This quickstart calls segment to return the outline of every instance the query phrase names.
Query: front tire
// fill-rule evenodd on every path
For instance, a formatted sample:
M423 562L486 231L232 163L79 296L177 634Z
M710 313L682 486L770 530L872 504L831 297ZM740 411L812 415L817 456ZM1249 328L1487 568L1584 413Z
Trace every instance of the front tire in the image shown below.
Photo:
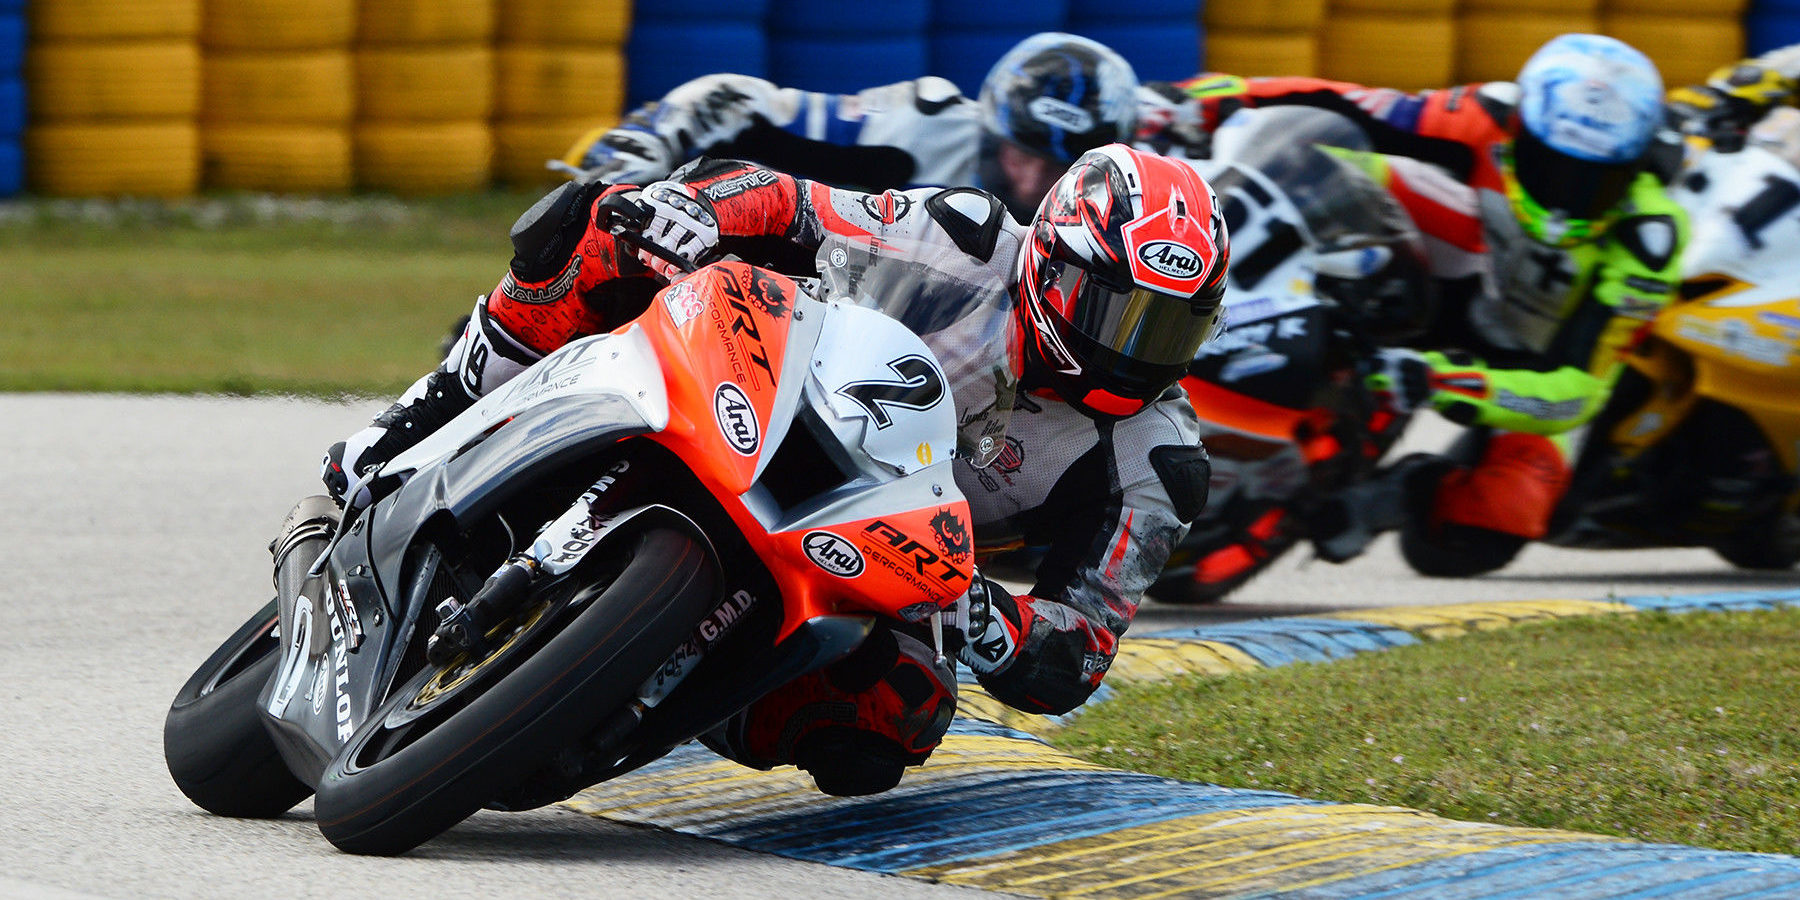
M533 597L508 641L483 659L458 667L428 667L403 685L356 732L323 773L314 805L320 830L338 849L357 854L388 855L403 853L462 821L541 765L562 745L586 734L632 699L637 689L713 607L716 580L706 551L693 538L672 530L650 530L639 537L629 562L609 585L576 587L557 597Z
M1714 547L1716 553L1737 568L1760 571L1779 571L1791 569L1800 562L1800 519L1790 514L1783 514L1761 527L1747 529L1732 540Z
M287 811L311 794L313 790L289 771L264 723L256 699L279 663L281 646L273 634L278 620L277 603L271 601L233 634L198 669L180 689L165 719L164 740L166 764L178 788L198 806L217 815L248 818L273 818Z

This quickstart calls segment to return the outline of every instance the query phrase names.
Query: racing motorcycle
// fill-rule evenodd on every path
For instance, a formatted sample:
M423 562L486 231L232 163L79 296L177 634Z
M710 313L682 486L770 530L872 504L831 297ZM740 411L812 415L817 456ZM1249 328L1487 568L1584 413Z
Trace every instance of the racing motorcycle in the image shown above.
M966 590L973 562L968 509L949 468L960 439L974 457L989 449L1012 397L955 398L931 345L879 309L880 285L917 280L878 248L834 246L824 279L795 279L736 260L714 263L661 289L643 314L615 332L569 342L361 481L379 500L343 513L325 496L302 500L273 544L276 595L217 649L178 692L165 723L166 762L178 787L199 806L222 816L274 817L313 794L319 830L340 850L365 854L402 854L481 809L520 810L543 806L643 765L713 727L775 687L847 656L879 628L901 630L941 649L942 611ZM966 310L956 340L1003 340L1008 310Z
M1552 521L1547 542L1560 546L1599 549L1686 546L1709 547L1734 566L1750 569L1789 569L1800 558L1800 311L1800 140L1800 111L1785 109L1772 114L1742 149L1701 151L1671 188L1671 194L1688 212L1693 227L1678 298L1656 316L1641 344L1635 348L1607 406L1595 420L1576 462L1570 489Z
M1313 521L1374 475L1376 463L1400 437L1410 417L1391 413L1364 388L1361 367L1376 346L1414 334L1429 319L1433 294L1424 268L1423 241L1407 214L1356 162L1370 144L1353 122L1326 111L1294 106L1241 112L1216 132L1210 160L1196 163L1218 194L1233 242L1224 333L1203 347L1182 383L1199 417L1202 442L1211 457L1212 477L1207 506L1148 593L1161 602L1214 602L1250 579L1315 531ZM1356 554L1369 534L1344 534L1343 558Z

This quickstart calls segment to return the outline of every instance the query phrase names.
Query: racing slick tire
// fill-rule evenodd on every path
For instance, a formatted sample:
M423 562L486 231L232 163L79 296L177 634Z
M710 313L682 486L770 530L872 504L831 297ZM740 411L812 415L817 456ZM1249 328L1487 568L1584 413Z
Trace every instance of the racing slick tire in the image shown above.
M324 771L315 801L316 820L323 835L342 851L359 854L396 855L427 841L478 811L528 773L540 768L570 739L586 735L632 699L638 689L714 607L716 578L708 551L693 538L673 530L653 529L638 536L618 576L603 584L584 578L567 578L536 593L516 617L513 631L500 647L471 664L466 658L445 667L428 665L406 682L355 732ZM578 573L619 558L615 553L584 561Z
M263 721L257 698L280 661L280 642L274 635L279 616L273 599L224 642L195 672L177 694L164 723L164 756L175 785L198 806L217 815L245 818L271 818L281 815L311 794L313 790L289 771Z

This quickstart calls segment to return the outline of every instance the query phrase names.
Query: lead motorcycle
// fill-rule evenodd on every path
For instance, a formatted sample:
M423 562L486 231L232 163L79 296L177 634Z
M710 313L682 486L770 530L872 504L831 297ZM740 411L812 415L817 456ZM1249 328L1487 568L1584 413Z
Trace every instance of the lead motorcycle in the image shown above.
M350 853L401 854L478 811L534 809L641 766L711 728L775 687L847 656L878 628L906 631L929 643L940 637L941 611L966 590L973 564L968 509L949 468L956 451L990 458L1012 403L999 381L955 397L930 344L875 308L916 284L916 274L875 248L832 244L823 249L824 281L797 280L735 260L713 264L662 289L642 316L613 333L571 341L364 480L392 492L344 515L324 496L301 501L273 545L276 596L221 645L180 690L165 721L165 756L174 781L194 803L221 816L274 817L313 794L318 826L329 842ZM940 333L963 344L1005 340L1007 298L971 298Z
M1214 602L1250 579L1312 534L1316 515L1371 478L1379 460L1398 440L1411 417L1390 413L1363 385L1362 367L1376 346L1415 334L1431 316L1433 294L1425 267L1423 239L1403 209L1356 162L1370 144L1353 122L1326 111L1293 106L1241 112L1218 131L1210 159L1196 163L1219 196L1233 243L1224 334L1203 347L1182 384L1195 408L1213 468L1209 502L1148 593L1164 603ZM1368 535L1346 535L1344 540L1366 542Z

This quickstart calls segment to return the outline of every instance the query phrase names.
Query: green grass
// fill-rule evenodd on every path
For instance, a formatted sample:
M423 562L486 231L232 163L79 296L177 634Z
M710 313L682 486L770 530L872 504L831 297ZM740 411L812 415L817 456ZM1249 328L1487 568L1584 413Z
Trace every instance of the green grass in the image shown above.
M0 390L146 391L381 395L398 391L435 364L438 343L455 317L468 313L476 296L493 288L511 255L507 228L536 196L497 193L408 203L372 198L324 201L229 197L177 204L44 202L0 203Z
M1564 621L1432 642L1325 664L1300 664L1241 675L1126 686L1117 697L1084 713L1056 739L1059 746L1108 765L1235 787L1279 790L1321 800L1411 807L1455 819L1555 828L1745 851L1800 853L1800 609L1767 612L1618 615Z

